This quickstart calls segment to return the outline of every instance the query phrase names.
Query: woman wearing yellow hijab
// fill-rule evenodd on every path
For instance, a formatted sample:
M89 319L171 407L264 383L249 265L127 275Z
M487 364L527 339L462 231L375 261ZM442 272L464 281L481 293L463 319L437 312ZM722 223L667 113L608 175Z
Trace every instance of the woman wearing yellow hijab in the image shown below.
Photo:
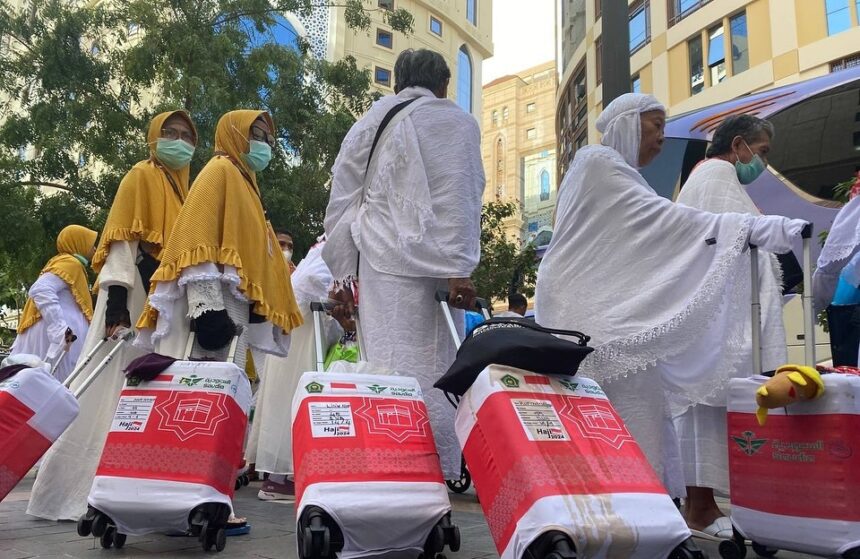
M59 234L56 243L58 254L50 259L42 270L39 277L29 290L28 298L18 325L18 335L12 347L12 354L33 354L54 363L59 359L66 344L65 333L68 328L78 339L69 346L69 351L56 368L55 375L60 381L65 380L77 360L93 314L92 300L87 279L86 267L95 250L96 232L78 225L66 226Z
M275 143L273 121L267 112L239 109L223 115L216 126L215 155L200 172L178 217L172 235L164 250L161 265L152 277L154 286L146 308L138 324L140 331L138 342L145 347L148 341L156 352L177 358L183 357L191 320L195 322L197 340L192 357L224 360L227 348L238 327L245 328L236 353L238 366L243 367L247 347L254 353L254 362L263 363L265 354L285 355L286 349L285 334L303 322L291 288L286 262L262 205L256 174L267 166Z
M90 330L82 349L84 356L104 337L115 334L121 327L129 327L143 309L150 276L156 268L181 207L188 194L189 164L197 142L196 130L189 116L183 110L160 113L151 120L147 135L150 157L134 165L120 183L91 265L99 274L97 282L98 296ZM81 398L79 417L46 454L26 513L51 520L76 520L87 510L87 498L124 380L122 369L132 359L143 353L127 344ZM72 385L73 389L88 376L86 370ZM99 355L90 366L95 366L103 355Z

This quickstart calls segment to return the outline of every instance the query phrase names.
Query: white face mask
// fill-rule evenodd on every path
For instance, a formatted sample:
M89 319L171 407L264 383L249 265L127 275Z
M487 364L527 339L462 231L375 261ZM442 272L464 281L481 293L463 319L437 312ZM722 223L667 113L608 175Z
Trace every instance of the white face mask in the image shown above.
M291 250L282 250L284 257L287 262L291 262L293 251Z

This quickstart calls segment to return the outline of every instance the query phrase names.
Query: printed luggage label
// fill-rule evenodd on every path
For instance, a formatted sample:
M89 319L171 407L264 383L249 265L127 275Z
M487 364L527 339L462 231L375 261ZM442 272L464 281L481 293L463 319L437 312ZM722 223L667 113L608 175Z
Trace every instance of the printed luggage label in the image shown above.
M534 399L512 399L511 402L528 439L532 441L570 441L570 438L562 422L551 401Z
M156 400L156 396L121 396L119 400L113 420L111 425L110 432L144 432Z
M308 404L312 435L314 438L355 437L355 430L351 406L350 402L312 402Z

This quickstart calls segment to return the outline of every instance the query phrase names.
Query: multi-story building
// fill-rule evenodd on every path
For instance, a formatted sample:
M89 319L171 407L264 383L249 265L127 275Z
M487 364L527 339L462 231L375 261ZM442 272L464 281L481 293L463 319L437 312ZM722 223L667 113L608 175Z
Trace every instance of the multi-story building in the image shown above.
M506 222L506 231L511 238L521 241L532 240L543 231L550 229L557 191L556 167L555 102L557 75L554 62L550 61L532 68L496 79L483 87L482 150L486 179L484 202L499 201L516 203L518 213Z
M481 113L481 71L483 60L492 56L492 0L372 0L364 2L371 10L371 27L367 31L351 29L347 26L344 6L319 6L307 17L286 16L298 33L309 39L313 53L328 60L337 60L353 55L360 67L370 70L374 87L385 94L392 93L394 84L393 67L398 54L406 48L427 48L441 53L447 61L452 73L448 96L477 118ZM408 35L395 32L384 21L384 9L407 9L414 16L414 32Z
M556 127L559 145L558 168L562 177L578 147L599 140L593 123L603 107L601 80L601 53L604 40L601 23L601 2L628 1L631 90L653 94L667 106L670 117L751 93L817 76L860 63L860 0L557 0L558 46L557 59L560 81L557 97Z

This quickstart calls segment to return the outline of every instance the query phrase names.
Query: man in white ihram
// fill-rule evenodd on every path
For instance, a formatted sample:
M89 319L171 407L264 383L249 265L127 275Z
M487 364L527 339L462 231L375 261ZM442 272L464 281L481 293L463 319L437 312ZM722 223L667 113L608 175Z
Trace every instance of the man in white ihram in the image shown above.
M668 400L713 404L712 399L722 394L733 369L723 363L732 343L740 343L749 314L750 297L748 243L752 242L768 252L785 253L807 222L779 217L729 213L715 214L680 205L658 196L638 171L662 150L665 108L652 95L626 94L611 102L595 122L603 143L579 149L561 185L554 235L538 271L536 294L536 321L545 327L580 330L590 335L595 351L583 361L579 374L599 382L673 498L685 495L677 437L669 411Z
M456 349L434 295L440 288L450 292L449 302L457 308L471 308L476 293L469 278L479 259L481 199L485 183L480 150L480 131L475 119L445 97L451 72L440 54L424 49L403 51L395 64L396 95L382 98L348 132L334 166L330 200L325 219L326 243L322 254L339 288L334 297L344 303L335 313L349 312L355 302L360 306L360 327L369 364L418 378L421 385L446 480L460 478L460 450L454 431L453 408L432 385L454 361ZM357 303L348 289L360 275L360 294ZM462 312L455 312L455 320L462 332L464 318ZM387 121L371 155L371 148L383 121ZM390 111L399 106L394 117Z

